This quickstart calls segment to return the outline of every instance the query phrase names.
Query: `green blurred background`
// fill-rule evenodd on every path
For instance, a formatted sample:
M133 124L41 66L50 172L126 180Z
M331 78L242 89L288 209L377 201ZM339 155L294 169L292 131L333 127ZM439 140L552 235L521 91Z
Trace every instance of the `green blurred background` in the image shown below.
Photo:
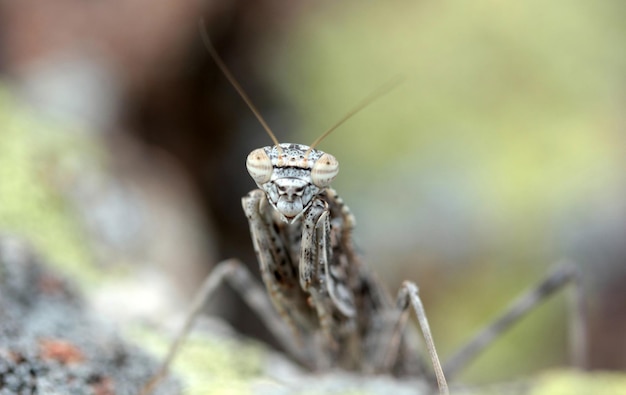
M218 49L282 142L310 143L374 89L400 74L406 78L403 84L348 121L318 147L337 156L342 168L334 186L357 216L357 242L368 262L395 291L403 279L414 279L420 287L443 360L525 289L542 277L559 259L573 260L584 273L590 311L590 356L593 369L626 369L626 142L624 138L626 85L626 6L619 0L528 2L479 1L287 2L270 1L221 3L122 1L111 4L65 1L50 4L7 2L0 5L1 116L0 121L0 232L23 234L60 262L83 262L92 268L84 281L94 284L94 272L143 272L132 288L149 307L113 306L115 313L164 315L176 311L215 261L236 256L256 267L239 198L254 186L242 166L249 150L271 142L202 48L196 26L202 16ZM562 294L531 315L466 370L463 379L480 382L512 378L566 363L566 301ZM214 307L245 333L268 339L255 317L226 292ZM172 281L173 297L140 292L154 286L146 278L158 283ZM116 301L105 286L100 299ZM64 269L78 275L73 265Z

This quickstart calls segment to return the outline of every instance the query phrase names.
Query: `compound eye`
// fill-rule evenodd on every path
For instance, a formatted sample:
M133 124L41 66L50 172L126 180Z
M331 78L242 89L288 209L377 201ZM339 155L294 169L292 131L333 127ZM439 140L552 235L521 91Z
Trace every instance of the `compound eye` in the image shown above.
M338 162L335 157L325 152L315 163L312 169L311 175L311 179L314 185L321 188L325 188L329 186L338 173L339 167Z
M263 148L258 148L260 149L256 149L249 154L246 161L246 167L250 175L254 180L257 184L261 184L265 183L270 180L273 170L272 164L270 159L267 154Z

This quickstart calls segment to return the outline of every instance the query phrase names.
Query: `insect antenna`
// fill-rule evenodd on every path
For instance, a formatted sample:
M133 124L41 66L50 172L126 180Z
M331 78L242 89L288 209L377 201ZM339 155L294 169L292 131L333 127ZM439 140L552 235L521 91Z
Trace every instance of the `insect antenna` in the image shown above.
M315 140L305 154L305 159L312 149L313 149L324 139L331 133L353 116L369 105L395 88L406 79L402 76L397 76L381 86L371 93L351 110Z
M232 74L215 49L212 44L206 30L204 19L200 19L199 24L200 35L207 50L212 58L218 66L221 71L238 93L263 127L276 146L280 154L282 154L282 150L276 137L255 106L249 98L234 76Z

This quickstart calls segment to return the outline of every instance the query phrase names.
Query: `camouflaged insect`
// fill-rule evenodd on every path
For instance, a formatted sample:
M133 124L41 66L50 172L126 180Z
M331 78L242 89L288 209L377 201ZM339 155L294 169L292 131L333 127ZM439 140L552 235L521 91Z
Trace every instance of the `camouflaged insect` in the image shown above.
M331 155L301 144L282 144L253 150L248 157L246 167L259 188L249 193L242 201L250 226L251 233L263 280L275 308L300 339L310 337L319 329L323 335L330 361L346 369L380 372L384 371L405 374L420 368L415 354L404 352L387 367L384 358L390 342L389 332L393 327L393 305L390 298L370 272L361 263L354 251L351 239L355 221L350 211L330 185L338 171L338 161Z
M448 387L417 287L413 282L405 281L398 292L395 304L376 278L360 260L353 247L352 234L355 224L354 217L330 184L338 173L339 165L334 156L313 148L324 138L346 120L397 84L378 89L310 145L280 143L211 45L201 22L201 34L209 53L273 140L274 145L256 149L247 156L246 168L258 187L242 199L266 292L237 259L226 260L215 267L195 297L182 329L171 346L160 369L144 387L142 394L148 394L163 377L205 302L222 282L227 281L253 309L287 352L296 360L315 369L339 367L351 371L427 377L432 383L433 373L440 394L449 394ZM586 366L586 329L584 301L579 272L572 263L560 264L538 284L516 299L502 315L480 332L464 347L454 355L446 366L446 374L453 374L532 308L557 290L570 283L574 285L573 300L570 306L571 328L569 344L574 364L581 368ZM433 369L432 374L425 367L407 325L411 308L415 311Z
M356 220L330 185L340 169L337 161L332 155L313 148L326 136L353 115L397 85L398 81L384 85L369 96L309 146L297 144L280 144L265 121L212 46L201 21L200 34L212 58L255 115L273 141L275 145L253 150L248 156L245 166L258 187L242 199L243 208L249 222L252 239L270 304L244 265L235 260L223 262L213 270L194 299L183 328L171 346L160 370L144 388L141 394L148 394L164 375L205 302L223 281L228 281L257 313L268 328L293 358L316 369L337 366L347 370L384 373L423 375L424 370L414 346L406 337L405 329L410 306L415 310L433 366L440 394L448 394L448 388L435 348L423 307L414 284L406 281L400 290L395 309L390 298L376 279L359 260L352 244L352 233ZM282 326L274 318L277 311L291 331L296 342L290 341Z

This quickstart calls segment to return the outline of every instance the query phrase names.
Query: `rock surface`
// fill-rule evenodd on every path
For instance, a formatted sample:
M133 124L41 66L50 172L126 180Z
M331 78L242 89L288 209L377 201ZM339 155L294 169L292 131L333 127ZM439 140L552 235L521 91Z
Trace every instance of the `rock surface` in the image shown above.
M24 243L8 237L0 237L0 394L28 394L65 395L69 394L118 395L136 394L140 388L156 370L158 362L136 346L124 341L108 323L95 317L89 310L71 282L49 269L40 258ZM164 382L155 394L180 394L179 386L173 379Z

